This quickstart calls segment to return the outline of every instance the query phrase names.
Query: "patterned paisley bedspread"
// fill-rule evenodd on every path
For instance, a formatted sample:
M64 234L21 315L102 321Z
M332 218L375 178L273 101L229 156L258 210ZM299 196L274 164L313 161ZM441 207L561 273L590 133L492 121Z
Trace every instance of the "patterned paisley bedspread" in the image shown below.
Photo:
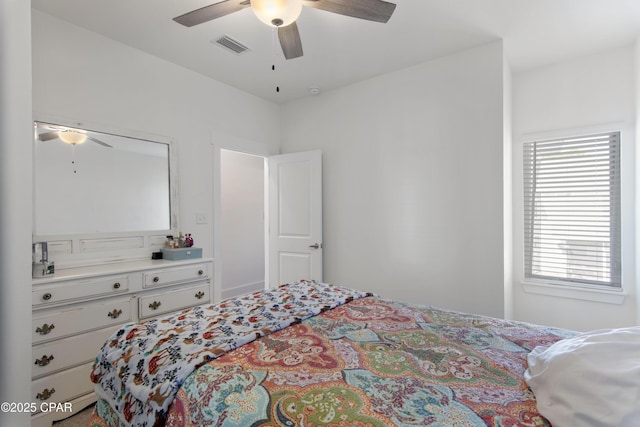
M535 398L523 378L527 354L537 345L548 345L574 333L567 331L528 324L405 304L371 296L352 301L250 342L199 367L181 385L166 418L166 426L225 426L229 427L282 426L316 427L321 426L385 427L392 426L544 426L550 424L537 412ZM106 401L99 400L91 424L101 426L118 426L120 419Z
M258 292L246 296L226 300L216 305L195 307L179 314L157 319L141 324L127 324L110 337L100 350L91 374L98 396L115 410L119 418L111 425L154 426L163 424L168 409L182 383L193 370L207 362L256 339L348 302L371 294L328 284L309 281L303 281L281 286L273 290Z

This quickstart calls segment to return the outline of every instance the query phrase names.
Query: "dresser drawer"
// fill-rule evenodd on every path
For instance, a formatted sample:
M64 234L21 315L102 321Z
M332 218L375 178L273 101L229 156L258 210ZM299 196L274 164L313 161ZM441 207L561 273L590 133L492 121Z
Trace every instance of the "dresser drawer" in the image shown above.
M90 374L93 366L92 362L64 371L36 380L32 381L31 386L31 402L35 402L38 410L42 402L68 402L73 399L93 391L95 386L90 379Z
M84 305L63 310L50 312L44 315L38 316L34 312L34 317L32 321L32 343L36 344L113 325L119 325L132 320L130 299L120 299Z
M187 282L201 279L205 279L209 277L208 264L202 263L176 268L171 268L161 269L144 273L143 287L150 288L169 285L181 282Z
M85 363L94 361L101 347L106 341L119 327L110 327L107 328L35 346L32 349L32 378L37 378L58 371Z
M66 281L61 283L43 286L34 287L32 294L32 306L43 306L47 304L51 304L63 302L71 302L76 300L128 292L130 279L128 275L118 275L79 280Z
M205 304L210 302L210 287L208 281L200 285L187 288L148 295L139 298L139 318L156 317L160 315L176 311L185 308Z

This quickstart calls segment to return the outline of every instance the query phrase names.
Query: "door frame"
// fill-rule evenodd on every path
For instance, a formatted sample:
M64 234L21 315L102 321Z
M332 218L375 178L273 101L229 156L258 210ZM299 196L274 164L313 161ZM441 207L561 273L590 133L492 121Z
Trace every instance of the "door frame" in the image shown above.
M222 206L221 201L222 197L221 176L221 150L225 149L251 155L263 157L265 164L265 177L264 181L265 189L265 225L264 229L265 255L265 286L268 286L269 281L268 234L268 158L270 155L267 145L226 133L214 131L212 140L213 152L213 244L214 270L214 301L220 302L222 294L221 283L222 277L221 254L221 232L222 228L221 219Z

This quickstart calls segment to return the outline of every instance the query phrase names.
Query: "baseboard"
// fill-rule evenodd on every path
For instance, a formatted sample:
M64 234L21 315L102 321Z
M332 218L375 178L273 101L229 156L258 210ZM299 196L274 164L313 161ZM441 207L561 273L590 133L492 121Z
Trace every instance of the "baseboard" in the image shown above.
M257 291L263 290L265 286L264 280L259 282L256 282L242 285L233 287L226 289L221 289L221 296L223 300L225 299L234 297Z

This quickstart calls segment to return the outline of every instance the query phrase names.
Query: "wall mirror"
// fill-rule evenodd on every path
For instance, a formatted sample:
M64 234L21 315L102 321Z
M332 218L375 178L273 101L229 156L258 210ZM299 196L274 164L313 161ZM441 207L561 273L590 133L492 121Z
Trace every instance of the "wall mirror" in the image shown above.
M149 138L133 132L100 128L80 123L41 120L34 122L34 240L51 240L61 236L87 235L91 236L118 233L165 231L175 229L177 222L175 196L175 158L171 141L160 137Z

